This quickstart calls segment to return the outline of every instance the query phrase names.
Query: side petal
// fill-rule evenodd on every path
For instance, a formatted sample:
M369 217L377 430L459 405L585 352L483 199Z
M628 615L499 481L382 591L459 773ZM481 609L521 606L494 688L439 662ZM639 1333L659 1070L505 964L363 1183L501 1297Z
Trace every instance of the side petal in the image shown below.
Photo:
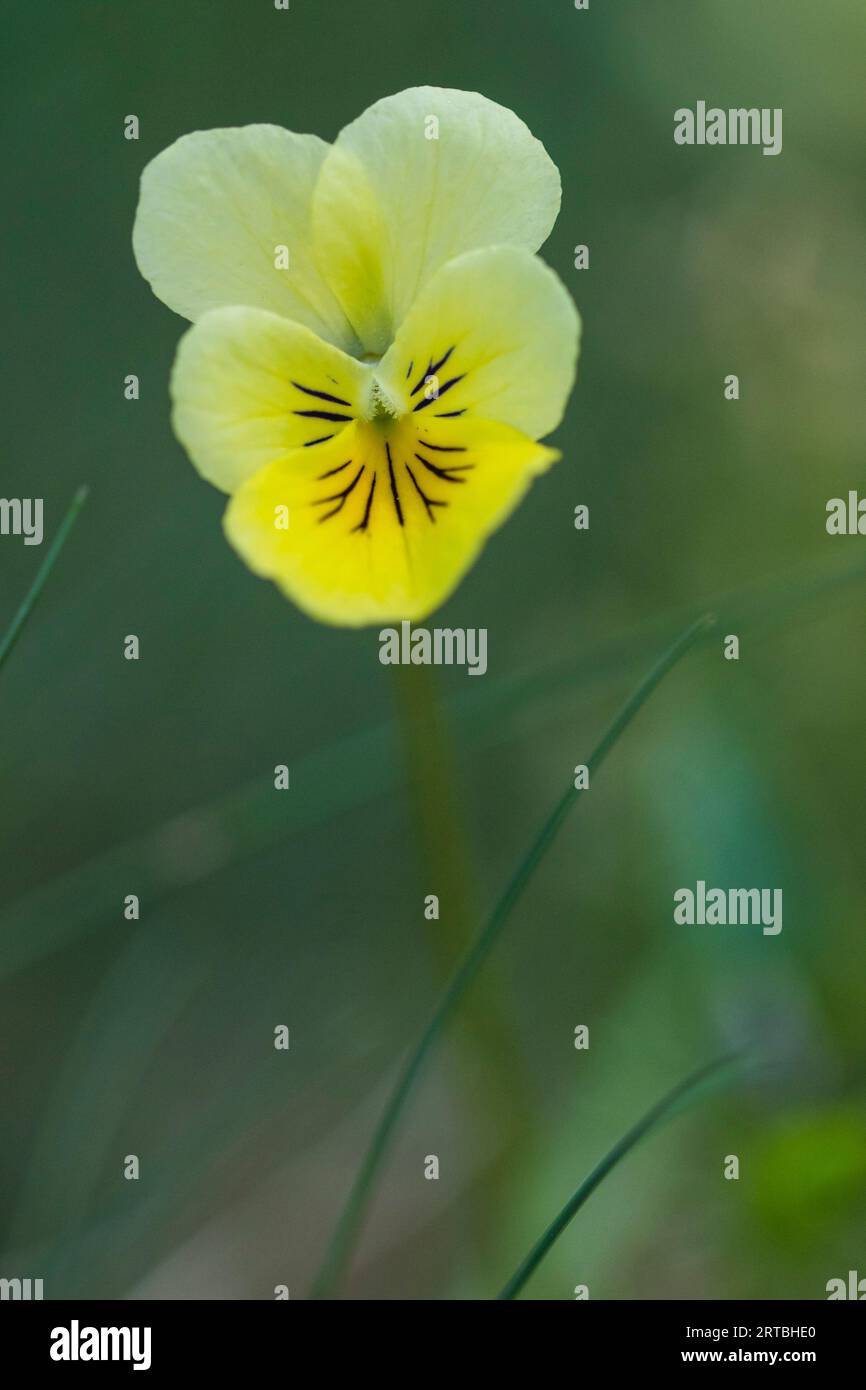
M558 426L574 382L581 324L572 300L554 272L536 257L511 247L494 247L461 256L442 267L428 284L402 324L392 346L376 370L377 379L396 413L438 419L473 417L502 421L537 439Z
M371 408L372 370L319 338L307 328L260 309L233 307L214 310L202 317L181 339L171 377L174 430L201 475L228 493L270 463L300 448L311 456Z
M313 202L313 226L319 261L367 352L382 354L420 289L441 264L467 250L503 243L534 251L546 240L558 214L561 194L559 172L540 143L513 112L475 92L420 86L380 100L342 131L322 167Z
M264 308L297 321L349 351L356 343L344 314L319 271L312 251L311 198L328 145L313 135L298 135L273 125L262 124L186 134L154 158L144 169L133 235L133 252L142 275L150 282L155 294L177 313L193 321L212 308L235 304Z
M559 457L557 453L498 423L479 421L404 422L357 423L316 453L315 462L301 450L265 468L241 487L228 505L223 524L228 538L253 572L275 581L298 606L316 619L346 627L425 617L451 593L490 535L516 506L534 476Z

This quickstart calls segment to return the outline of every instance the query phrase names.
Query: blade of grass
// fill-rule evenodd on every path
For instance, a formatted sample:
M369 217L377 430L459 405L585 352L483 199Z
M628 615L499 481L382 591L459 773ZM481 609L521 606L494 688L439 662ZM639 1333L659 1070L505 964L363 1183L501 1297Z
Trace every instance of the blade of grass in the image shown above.
M498 1300L513 1300L522 1289L575 1215L610 1172L646 1135L665 1119L671 1118L688 1104L694 1103L710 1078L720 1085L724 1073L738 1060L737 1055L728 1055L703 1066L656 1103L611 1149L584 1180L535 1244L499 1294Z
M362 1222L376 1176L405 1103L430 1050L461 997L475 977L556 836L580 792L572 784L560 798L510 880L486 922L465 955L392 1090L354 1183L310 1295L315 1298L330 1297L345 1269ZM716 620L709 614L692 623L668 648L616 715L587 761L591 780L632 720L665 676Z
M83 485L76 492L57 533L47 552L31 586L15 615L9 628L0 642L0 670L4 664L18 640L39 599L47 581L88 496L88 488Z

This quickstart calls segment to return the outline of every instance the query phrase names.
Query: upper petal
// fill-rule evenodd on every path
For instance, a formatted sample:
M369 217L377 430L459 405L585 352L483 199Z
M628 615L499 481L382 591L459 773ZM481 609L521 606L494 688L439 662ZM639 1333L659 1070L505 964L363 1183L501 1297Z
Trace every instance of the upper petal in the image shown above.
M328 145L314 135L297 135L272 124L188 133L159 154L144 168L133 236L136 263L158 297L176 312L193 321L212 308L238 304L268 309L301 323L349 351L357 344L346 317L317 267L312 250L311 197ZM279 247L288 250L288 269L280 264L285 258Z
M575 376L581 322L570 297L554 272L535 256L511 247L493 247L465 254L443 266L424 289L398 331L394 343L375 371L377 378L398 415L411 414L418 418L482 418L506 423L537 440L559 425Z
M558 213L561 194L559 172L538 140L512 111L474 92L420 86L380 100L342 131L322 166L313 201L313 226L319 262L367 351L382 354L421 287L443 262L465 251L493 244L508 244L534 251L546 240Z
M308 328L256 308L232 307L210 311L181 338L172 374L173 426L201 475L228 493L266 465L301 447L312 458L323 443L331 440L368 411L373 381L370 368L318 338Z

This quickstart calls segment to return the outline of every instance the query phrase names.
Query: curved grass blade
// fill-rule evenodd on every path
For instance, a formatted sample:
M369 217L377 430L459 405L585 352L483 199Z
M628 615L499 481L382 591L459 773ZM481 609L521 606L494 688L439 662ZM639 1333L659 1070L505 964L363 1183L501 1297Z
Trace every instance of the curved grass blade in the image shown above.
M46 583L73 527L88 495L88 488L82 485L75 494L57 533L48 550L33 582L0 643L0 668L2 668L21 634L40 597Z
M660 1100L622 1137L588 1175L532 1248L498 1296L498 1300L514 1300L575 1215L614 1167L652 1130L665 1119L671 1118L688 1104L694 1103L705 1084L713 1077L718 1085L723 1075L739 1058L733 1054L718 1059L699 1069Z
M391 1093L357 1175L311 1294L315 1299L331 1296L346 1266L363 1219L375 1179L405 1103L430 1050L461 997L472 982L501 933L511 913L555 839L567 815L581 793L571 785L556 804L452 978ZM692 623L668 648L616 715L587 761L591 780L631 721L662 680L700 637L716 622L709 614Z

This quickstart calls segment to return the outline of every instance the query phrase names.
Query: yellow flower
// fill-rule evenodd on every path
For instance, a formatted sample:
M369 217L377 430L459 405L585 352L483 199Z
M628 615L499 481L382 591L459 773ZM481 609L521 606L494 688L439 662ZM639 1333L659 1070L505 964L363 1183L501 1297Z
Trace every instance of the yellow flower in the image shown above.
M226 535L252 570L276 581L299 606L318 619L346 626L425 617L450 594L492 532L516 506L532 479L560 455L536 441L557 427L574 380L579 334L578 314L558 278L534 254L554 224L560 201L559 171L517 115L475 93L419 87L382 100L342 131L334 145L267 124L187 134L156 157L144 170L133 238L137 264L159 298L193 323L180 344L171 379L174 429L202 476L231 495L224 521Z

